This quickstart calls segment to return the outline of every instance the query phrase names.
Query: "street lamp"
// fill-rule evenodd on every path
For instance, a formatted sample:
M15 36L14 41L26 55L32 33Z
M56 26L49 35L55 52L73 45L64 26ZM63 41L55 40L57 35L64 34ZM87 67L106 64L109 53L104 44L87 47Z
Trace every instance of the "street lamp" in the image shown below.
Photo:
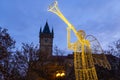
M65 78L65 71L57 71L56 76L57 79L63 79L64 76Z
M61 75L61 77L65 76L65 72L62 72Z
M61 75L62 74L58 73L57 72L56 77L60 77Z

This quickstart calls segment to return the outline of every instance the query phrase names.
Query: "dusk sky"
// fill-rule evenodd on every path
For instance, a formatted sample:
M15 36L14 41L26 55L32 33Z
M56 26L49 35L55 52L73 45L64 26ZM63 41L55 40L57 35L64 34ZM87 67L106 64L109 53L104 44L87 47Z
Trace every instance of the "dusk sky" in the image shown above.
M39 31L41 26L43 28L47 20L50 27L50 29L54 28L54 44L52 45L56 45L60 48L63 49L67 49L67 42L66 40L67 36L66 31L67 25L56 15L52 13L47 11L48 6L53 2L55 1L53 0L0 0L0 26L8 29L10 34L16 41L16 47L20 47L22 42L26 43L30 43L32 42L35 44L39 44ZM74 25L77 30L81 29L83 30L88 34L94 35L99 41L104 49L108 46L108 44L118 39L120 39L120 0L58 0L58 4L59 8L64 15L70 22L70 23ZM75 36L72 36L72 40L74 43L75 39Z

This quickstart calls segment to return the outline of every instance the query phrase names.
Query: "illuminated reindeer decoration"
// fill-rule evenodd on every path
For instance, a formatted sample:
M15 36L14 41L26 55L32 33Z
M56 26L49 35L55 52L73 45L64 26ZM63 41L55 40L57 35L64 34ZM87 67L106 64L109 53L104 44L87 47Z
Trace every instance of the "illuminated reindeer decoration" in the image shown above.
M60 17L67 25L68 26L67 31L67 40L68 48L74 51L74 64L75 74L76 80L98 80L95 67L94 64L97 64L109 69L111 68L104 54L102 54L102 59L97 59L92 56L92 49L91 45L92 41L96 41L98 40L94 37L90 35L88 36L86 36L85 32L82 30L76 31L75 27L70 23L68 21L63 15L60 11L58 7L58 4L56 0L54 3L49 6L48 11L50 11L54 13ZM70 43L70 33L71 29L73 31L78 40L74 43ZM101 48L100 47L101 51L100 53L103 53ZM98 41L97 44L99 45ZM98 49L100 48L95 48Z

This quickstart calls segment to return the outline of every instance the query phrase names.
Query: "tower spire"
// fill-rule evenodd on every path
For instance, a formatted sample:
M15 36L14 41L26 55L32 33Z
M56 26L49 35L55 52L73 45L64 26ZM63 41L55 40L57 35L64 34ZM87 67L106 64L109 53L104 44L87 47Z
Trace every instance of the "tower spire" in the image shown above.
M52 27L52 34L54 37L54 29Z
M47 20L43 30L43 33L50 33L50 31L49 26Z
M43 32L42 31L42 28L40 26L40 32L39 33Z

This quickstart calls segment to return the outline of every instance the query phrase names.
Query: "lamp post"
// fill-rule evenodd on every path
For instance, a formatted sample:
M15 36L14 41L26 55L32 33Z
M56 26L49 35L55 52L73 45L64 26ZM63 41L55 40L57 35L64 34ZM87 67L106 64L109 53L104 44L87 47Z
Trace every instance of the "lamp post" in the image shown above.
M56 76L56 80L63 80L63 79L65 76L65 71L57 71Z

